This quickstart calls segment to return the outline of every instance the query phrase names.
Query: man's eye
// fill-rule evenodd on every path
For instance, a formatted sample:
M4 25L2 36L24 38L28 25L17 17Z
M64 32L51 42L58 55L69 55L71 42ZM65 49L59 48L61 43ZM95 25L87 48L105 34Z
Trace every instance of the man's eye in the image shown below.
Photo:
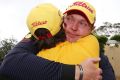
M68 17L65 19L69 20L72 18Z
M81 22L78 23L83 26L87 26L87 23L81 21Z
M85 23L82 22L78 22L82 25Z

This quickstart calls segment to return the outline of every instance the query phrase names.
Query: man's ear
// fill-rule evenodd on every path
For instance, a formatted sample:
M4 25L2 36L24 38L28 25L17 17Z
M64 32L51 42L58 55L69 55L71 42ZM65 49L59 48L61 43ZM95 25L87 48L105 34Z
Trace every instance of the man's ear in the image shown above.
M64 29L68 26L67 25L64 19L63 20L63 27Z
M64 30L67 26L67 25L64 21L62 25L63 27Z
M92 30L96 29L95 28L94 24L92 27Z
M65 27L64 22L62 23L63 29L65 29Z
M91 24L91 34L93 32L95 28L94 24Z

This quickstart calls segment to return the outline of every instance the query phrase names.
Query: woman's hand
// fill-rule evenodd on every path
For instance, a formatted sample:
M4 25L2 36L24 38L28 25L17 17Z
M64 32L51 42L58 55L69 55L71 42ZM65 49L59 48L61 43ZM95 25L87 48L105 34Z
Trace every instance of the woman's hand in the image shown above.
M96 67L95 64L98 63L99 63L100 59L99 58L97 59L91 58L87 60L82 63L81 64L83 68L83 79L81 80L102 80L102 75L101 77L102 70L101 69ZM80 74L80 70L79 66L76 66L76 68L75 72L76 70L75 75L75 80L79 80L80 76L81 78Z

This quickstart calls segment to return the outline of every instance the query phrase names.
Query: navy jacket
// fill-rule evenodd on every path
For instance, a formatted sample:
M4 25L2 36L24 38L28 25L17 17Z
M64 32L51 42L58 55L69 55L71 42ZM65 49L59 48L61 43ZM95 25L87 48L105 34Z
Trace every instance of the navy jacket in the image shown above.
M100 55L101 59L100 63L100 67L103 71L103 75L102 73L103 79L101 80L116 80L115 74L112 66L109 61L107 56L105 56L101 51Z
M0 80L74 80L75 68L75 66L73 65L66 65L59 63L47 60L48 59L44 59L36 56L34 53L38 53L39 49L36 48L36 42L29 40L26 40L22 41L15 46L16 47L12 49L5 57L0 67Z

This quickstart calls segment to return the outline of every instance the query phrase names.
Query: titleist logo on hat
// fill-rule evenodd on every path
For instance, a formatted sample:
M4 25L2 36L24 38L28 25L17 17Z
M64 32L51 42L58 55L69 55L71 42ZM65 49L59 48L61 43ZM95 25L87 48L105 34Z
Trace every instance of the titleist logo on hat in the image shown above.
M35 21L37 22L33 22L32 25L34 27L45 24L47 24L47 21Z
M93 10L88 6L90 5L88 5L84 2L83 2L77 1L79 2L75 2L69 7L76 6L81 6L87 9L92 13L93 13Z

